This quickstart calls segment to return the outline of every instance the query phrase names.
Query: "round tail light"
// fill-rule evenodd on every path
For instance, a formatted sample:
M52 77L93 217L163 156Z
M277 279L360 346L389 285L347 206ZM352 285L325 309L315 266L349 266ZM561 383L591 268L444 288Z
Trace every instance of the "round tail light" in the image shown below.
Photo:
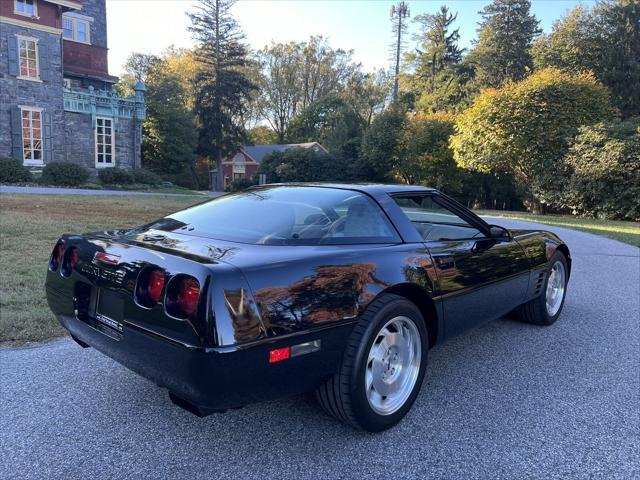
M55 271L61 266L64 257L65 249L64 245L59 241L54 248L50 260L49 267L51 271Z
M78 251L76 247L72 247L68 250L66 258L63 251L61 263L61 274L65 276L69 276L74 268L78 261Z
M135 295L137 303L143 307L150 308L157 304L161 301L163 295L166 275L163 270L155 268L144 268L139 275Z
M170 281L168 286L165 307L167 312L170 316L181 319L192 317L196 314L198 306L200 294L200 284L196 278L186 275L178 275Z

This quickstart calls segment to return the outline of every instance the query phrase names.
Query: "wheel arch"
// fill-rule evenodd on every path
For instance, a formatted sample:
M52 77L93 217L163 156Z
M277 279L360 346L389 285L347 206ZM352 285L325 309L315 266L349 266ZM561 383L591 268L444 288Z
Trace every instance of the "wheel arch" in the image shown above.
M572 265L572 261L571 257L570 252L566 244L565 245L564 243L557 246L556 250L562 252L565 257L567 262L568 270L568 278L570 277Z
M392 286L386 289L378 295L387 294L394 294L405 298L414 304L420 310L426 325L429 338L429 347L433 347L437 342L439 330L439 317L436 305L423 287L413 283L400 283Z

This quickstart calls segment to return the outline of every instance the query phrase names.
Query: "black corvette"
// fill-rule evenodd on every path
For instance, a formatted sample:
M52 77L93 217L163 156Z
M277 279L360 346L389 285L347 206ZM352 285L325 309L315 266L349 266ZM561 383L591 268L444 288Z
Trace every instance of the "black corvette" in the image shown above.
M407 413L418 394L426 370L428 348L460 332L512 312L529 322L547 326L555 322L562 309L572 261L567 247L556 235L542 231L509 230L487 223L454 200L435 190L417 186L300 184L260 186L203 203L134 229L63 236L55 245L48 267L46 290L49 306L80 346L92 346L168 390L172 402L199 415L295 393L314 391L324 409L343 422L375 432L393 426Z

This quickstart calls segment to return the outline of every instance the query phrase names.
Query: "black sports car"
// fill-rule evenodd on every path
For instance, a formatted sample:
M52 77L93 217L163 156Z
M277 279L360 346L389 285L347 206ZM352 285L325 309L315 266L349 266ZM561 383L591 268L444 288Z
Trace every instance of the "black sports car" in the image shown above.
M200 416L213 412L294 393L313 391L326 411L340 420L371 432L392 427L408 412L420 389L426 369L428 351L433 345L474 326L513 311L526 321L547 326L555 322L562 309L571 267L569 249L556 235L542 231L511 230L488 224L465 207L436 190L417 186L299 184L260 186L209 201L134 229L63 236L56 244L49 262L46 286L48 304L78 344L92 346L168 390L172 402Z

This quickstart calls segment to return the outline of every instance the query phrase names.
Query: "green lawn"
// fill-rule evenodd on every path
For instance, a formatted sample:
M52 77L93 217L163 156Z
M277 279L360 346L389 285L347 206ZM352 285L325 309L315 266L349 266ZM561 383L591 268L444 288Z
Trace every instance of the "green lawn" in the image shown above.
M47 306L44 293L44 284L47 261L55 242L62 233L71 232L79 233L113 228L134 226L151 221L172 212L203 201L203 196L162 195L154 196L81 196L0 194L0 302L0 343L22 343L47 339L59 336L64 333Z
M539 223L574 229L602 236L640 247L640 223L628 221L617 221L583 218L564 215L536 215L523 212L508 212L488 210L483 210L475 212L481 215L486 215L513 219L518 220L539 222Z

